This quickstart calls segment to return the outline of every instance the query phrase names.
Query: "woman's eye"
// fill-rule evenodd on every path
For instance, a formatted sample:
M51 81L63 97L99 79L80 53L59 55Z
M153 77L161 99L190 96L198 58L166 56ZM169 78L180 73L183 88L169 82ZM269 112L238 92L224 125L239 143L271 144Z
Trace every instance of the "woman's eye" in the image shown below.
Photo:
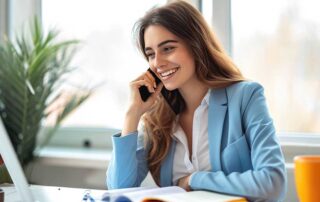
M153 58L154 57L154 53L148 53L146 54L147 58Z
M165 47L164 50L166 52L173 50L175 47Z

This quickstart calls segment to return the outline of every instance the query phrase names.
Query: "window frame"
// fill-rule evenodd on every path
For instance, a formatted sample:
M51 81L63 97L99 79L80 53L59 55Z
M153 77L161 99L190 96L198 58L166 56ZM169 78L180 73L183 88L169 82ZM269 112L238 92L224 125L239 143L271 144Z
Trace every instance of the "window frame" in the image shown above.
M211 18L211 22L210 22L214 30L221 42L225 50L231 58L232 56L232 31L231 10L231 0L198 0L199 2L199 10L201 11L203 10L202 5L205 4L212 6L211 11L212 11Z
M8 0L0 0L0 37L0 43L3 43L4 37L4 36L8 36L9 33L7 32L9 31L8 26L8 11L9 9L8 4Z
M7 29L6 35L7 34L9 39L11 39L15 37L15 33L20 31L21 29L25 29L25 20L27 19L31 19L36 16L40 19L41 19L41 0L26 0L22 1L18 0L0 0L5 2L5 9L6 11L4 15L6 15L4 19Z
M212 7L213 14L211 23L216 30L220 40L222 37L222 43L231 57L232 57L232 33L231 4L231 0L199 0L200 4L205 1L212 1ZM310 147L310 146L315 147L320 147L320 134L316 133L315 134L311 133L295 132L297 133L291 132L280 132L276 134L278 135L281 145L291 146L293 145L301 147L305 146ZM302 148L301 153L305 153ZM319 154L320 150L317 150ZM219 11L217 10L222 9Z

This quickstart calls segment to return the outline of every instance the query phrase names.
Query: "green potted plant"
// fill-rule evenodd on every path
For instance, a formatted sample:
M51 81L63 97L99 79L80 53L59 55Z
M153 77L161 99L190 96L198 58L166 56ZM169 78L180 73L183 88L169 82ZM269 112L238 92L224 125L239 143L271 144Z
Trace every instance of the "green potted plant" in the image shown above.
M66 92L62 92L61 87L66 76L73 70L70 66L70 62L75 53L78 42L77 40L57 41L58 32L54 30L50 30L45 34L40 22L36 17L30 27L30 31L17 36L13 41L7 40L0 46L0 115L11 140L18 157L23 167L27 165L34 157L33 153L38 145L44 145L58 127L63 119L88 98L91 94L92 90L77 89L76 93L68 94L67 99L65 98ZM48 133L42 143L37 143L37 136L44 120L54 113L56 114L55 124ZM62 107L60 103L58 108L54 108L55 103L60 102L61 98L65 100ZM4 177L4 169L2 164L0 171Z

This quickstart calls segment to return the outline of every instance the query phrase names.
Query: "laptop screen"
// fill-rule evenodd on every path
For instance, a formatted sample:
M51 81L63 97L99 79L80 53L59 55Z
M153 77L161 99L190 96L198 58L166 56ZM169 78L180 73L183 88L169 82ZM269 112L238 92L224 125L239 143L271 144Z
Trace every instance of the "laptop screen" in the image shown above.
M13 148L12 144L10 140L7 132L2 121L1 116L0 119L0 144L1 142L0 151L1 155L12 180L20 196L23 201L30 202L34 202L33 196L30 190L23 170L19 162L16 154Z

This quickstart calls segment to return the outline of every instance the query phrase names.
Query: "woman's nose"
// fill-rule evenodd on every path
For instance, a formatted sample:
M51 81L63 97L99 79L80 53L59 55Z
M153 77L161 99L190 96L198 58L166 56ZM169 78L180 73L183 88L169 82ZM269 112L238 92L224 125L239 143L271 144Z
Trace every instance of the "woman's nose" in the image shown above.
M161 55L157 54L156 54L154 59L153 62L153 66L157 68L164 66L166 64L165 60Z

